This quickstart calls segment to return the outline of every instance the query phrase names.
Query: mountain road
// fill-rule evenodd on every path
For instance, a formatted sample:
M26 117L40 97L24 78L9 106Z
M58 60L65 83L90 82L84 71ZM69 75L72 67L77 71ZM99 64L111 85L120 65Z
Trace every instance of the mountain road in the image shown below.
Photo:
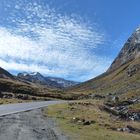
M58 126L56 122L53 118L45 117L44 116L41 108L56 104L68 102L66 101L44 101L42 102L36 102L24 103L10 104L4 105L0 105L0 140L69 140L69 137L64 134L60 131Z

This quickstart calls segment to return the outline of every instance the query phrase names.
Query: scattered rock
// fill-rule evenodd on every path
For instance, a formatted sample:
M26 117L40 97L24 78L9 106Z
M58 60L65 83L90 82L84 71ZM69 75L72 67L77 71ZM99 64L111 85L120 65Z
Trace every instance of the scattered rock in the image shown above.
M115 130L123 132L134 133L140 133L140 129L132 127L133 126L127 125L126 127L122 128L116 128L118 129L113 128L112 130Z
M105 105L101 106L103 107L100 106L100 109L102 109L114 115L119 115L119 112L112 107L109 107Z
M98 107L102 110L104 110L111 114L115 116L118 116L123 119L128 120L136 121L140 121L140 109L130 109L130 105L131 105L135 104L140 103L140 99L138 96L137 98L129 99L125 101L120 102L119 100L117 103L113 102L115 103L111 102L106 102L105 105ZM114 99L115 101L115 96Z
M132 65L134 66L130 66L127 70L127 73L128 77L131 77L136 74L139 69L140 69L140 65Z
M130 130L130 129L126 127L122 128L117 128L117 131L126 132L128 132L129 134Z
M97 94L91 94L90 93L89 98L94 99L104 99L105 97L105 96Z
M73 123L76 123L79 119L80 118L73 117L72 120Z
M118 102L119 101L119 97L118 96L114 96L112 99L113 102Z
M84 120L83 125L90 125L91 123L91 121L85 121Z
M74 103L69 103L69 106L78 105L82 105L86 106L93 105L92 103L88 102L72 102Z
M73 123L76 123L80 125L90 125L96 123L94 120L87 120L75 117L73 117L72 120Z
M140 129L132 127L133 126L127 125L127 128L132 132L140 133Z

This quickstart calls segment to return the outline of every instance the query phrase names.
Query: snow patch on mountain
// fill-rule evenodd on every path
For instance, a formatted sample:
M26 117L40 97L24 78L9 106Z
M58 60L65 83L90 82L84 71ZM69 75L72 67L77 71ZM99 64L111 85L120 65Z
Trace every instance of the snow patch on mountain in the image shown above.
M49 86L59 88L63 88L73 86L79 83L80 82L69 81L71 80L66 80L62 78L52 77L46 77L41 74L38 72L26 73L28 72L22 72L24 73L19 73L17 76L18 78L29 81L29 82L38 83L40 84Z

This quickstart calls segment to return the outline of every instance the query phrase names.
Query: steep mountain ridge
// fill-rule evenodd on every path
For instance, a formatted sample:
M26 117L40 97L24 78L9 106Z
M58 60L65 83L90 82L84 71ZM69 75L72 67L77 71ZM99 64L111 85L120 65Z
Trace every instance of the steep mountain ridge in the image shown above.
M127 41L117 57L113 62L109 69L108 68L108 72L115 70L124 64L125 64L139 57L140 57L140 28L137 28L136 30Z
M113 94L122 96L122 98L129 97L139 96L140 88L140 28L138 28L131 36L125 44L119 54L113 62L108 70L104 73L88 81L67 89L66 92L78 94L82 95L85 94L91 94L106 95Z
M20 73L16 76L19 78L30 82L43 84L44 86L46 83L46 81L44 77L42 77L44 76L37 72L28 73L26 72L23 73Z
M14 76L4 69L0 67L0 78L14 78Z

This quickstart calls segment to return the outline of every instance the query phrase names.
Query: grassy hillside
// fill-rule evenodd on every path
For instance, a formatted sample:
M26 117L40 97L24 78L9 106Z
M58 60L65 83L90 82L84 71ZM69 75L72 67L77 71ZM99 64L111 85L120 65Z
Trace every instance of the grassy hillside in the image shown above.
M29 82L20 81L15 79L7 78L0 78L0 98L3 99L3 98L7 99L14 98L26 100L42 100L59 99L69 99L73 98L73 93L72 95L64 94L65 93L61 90L56 88L52 88Z
M116 118L110 114L100 109L100 105L101 107L103 103L101 100L82 100L84 101L80 101L67 104L55 105L51 106L47 109L42 110L47 117L54 117L57 121L59 126L64 133L70 136L71 140L94 140L92 139L99 140L139 140L140 138L140 134L135 132L136 133L131 133L127 132L119 131L120 128L127 128L127 126L130 126L139 129L140 127L140 122L128 121L121 120Z
M108 73L108 72L105 73L93 79L86 82L73 87L66 90L66 92L78 94L92 94L92 93L104 95L111 94L117 94L123 97L127 94L127 97L132 96L136 96L139 94L140 90L140 58L138 58L131 61L121 66L121 67L114 71Z

